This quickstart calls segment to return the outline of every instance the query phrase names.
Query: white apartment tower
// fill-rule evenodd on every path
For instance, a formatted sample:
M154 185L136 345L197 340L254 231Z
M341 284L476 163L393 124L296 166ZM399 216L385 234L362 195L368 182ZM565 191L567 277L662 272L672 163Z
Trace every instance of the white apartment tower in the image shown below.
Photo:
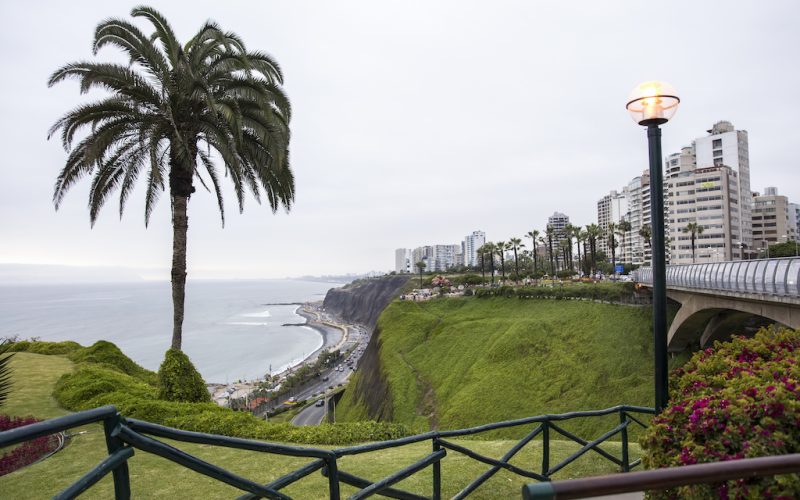
M617 224L627 216L628 212L628 197L626 192L627 188L621 193L612 191L597 202L597 215L598 225L606 235L611 223ZM624 248L623 248L621 239L615 233L615 240L617 243L616 254L618 263L629 262ZM598 250L604 252L611 259L610 238L605 237L598 240ZM627 246L627 236L626 239L625 245Z
M754 193L754 203L752 221L754 248L762 248L767 245L797 240L796 214L794 209L790 207L787 197L778 194L777 187L767 187L764 194Z
M481 231L473 231L471 234L466 236L463 242L463 258L465 266L477 267L479 264L477 249L485 244L485 233Z
M412 267L414 263L411 262L412 253L410 249L400 248L395 250L395 272L400 273L407 273L412 272Z
M732 225L733 236L741 243L745 244L748 249L753 246L752 223L752 199L751 195L748 135L747 131L735 130L733 125L727 121L719 121L708 131L709 135L695 139L696 168L705 168L713 166L727 166L737 174L739 183L738 193L730 193L737 203L739 223Z

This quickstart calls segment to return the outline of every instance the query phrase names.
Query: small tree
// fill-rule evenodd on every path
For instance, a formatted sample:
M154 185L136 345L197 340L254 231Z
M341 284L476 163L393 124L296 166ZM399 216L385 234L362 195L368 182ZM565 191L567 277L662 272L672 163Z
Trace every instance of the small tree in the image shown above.
M422 274L423 272L426 267L426 262L421 260L414 265L418 268L420 277L420 288L422 288Z

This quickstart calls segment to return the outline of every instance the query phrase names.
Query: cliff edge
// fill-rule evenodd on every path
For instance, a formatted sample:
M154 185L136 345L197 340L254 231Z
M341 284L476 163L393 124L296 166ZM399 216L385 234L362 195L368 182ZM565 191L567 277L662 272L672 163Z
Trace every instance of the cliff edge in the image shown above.
M375 327L378 318L383 310L398 294L409 278L408 276L393 276L366 280L342 288L332 289L328 291L323 303L325 310L335 313L348 322L366 325L371 330Z

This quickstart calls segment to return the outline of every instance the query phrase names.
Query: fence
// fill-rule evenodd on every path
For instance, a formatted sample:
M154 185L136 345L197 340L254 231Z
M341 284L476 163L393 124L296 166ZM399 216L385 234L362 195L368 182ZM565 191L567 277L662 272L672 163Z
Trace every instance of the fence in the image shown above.
M536 481L549 481L550 477L587 453L594 452L620 467L621 472L627 472L638 465L641 460L629 461L628 427L632 424L646 427L635 415L654 414L650 408L623 405L602 410L538 416L484 425L461 430L435 431L393 440L329 450L269 443L253 440L184 431L120 416L114 406L104 406L0 433L0 448L83 425L98 422L103 422L109 456L54 498L61 499L75 498L109 473L113 474L115 499L130 499L130 481L127 462L136 449L157 455L199 473L247 492L239 499L270 498L284 499L291 498L279 491L319 470L327 478L329 498L339 500L342 483L360 489L350 499L360 499L376 494L401 499L419 499L427 497L393 488L396 484L422 470L432 467L431 498L440 499L442 487L441 461L447 456L448 451L458 453L490 467L453 497L459 499L467 497L501 469ZM287 456L310 458L311 462L265 485L251 481L182 451L153 437L184 442L226 447ZM376 482L339 470L337 460L342 457L379 451L430 440L432 452L416 462ZM456 443L450 439L513 427L531 427L530 431L498 460L484 456ZM594 418L617 414L620 423L596 439L587 441L564 429L560 422L578 418ZM536 471L524 469L509 463L516 454L540 435L542 442L542 463ZM556 434L582 445L580 449L555 465L551 465L550 454L551 436ZM619 434L621 439L621 454L619 458L602 449L600 444Z
M720 262L701 264L673 265L666 267L666 282L668 287L678 287L703 289L793 297L800 297L800 257L786 257L781 258ZM638 268L633 274L636 282L652 284L652 268Z

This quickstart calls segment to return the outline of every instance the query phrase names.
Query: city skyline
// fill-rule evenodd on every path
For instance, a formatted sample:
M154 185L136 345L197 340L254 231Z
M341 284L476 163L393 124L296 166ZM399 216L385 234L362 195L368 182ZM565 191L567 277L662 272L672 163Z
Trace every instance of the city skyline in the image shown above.
M675 85L683 101L675 118L664 129L664 153L678 151L712 124L724 119L749 132L752 189L778 185L792 203L800 199L800 172L794 152L796 104L768 105L769 96L789 93L800 84L800 70L784 63L785 55L800 39L793 25L800 7L787 1L760 5L732 1L723 9L681 1L667 12L652 5L587 5L582 8L509 2L487 11L480 3L401 4L284 5L272 2L240 8L200 1L190 12L176 2L162 2L157 6L175 25L178 36L184 40L208 18L241 35L249 47L274 54L286 73L286 90L294 106L292 158L298 198L291 213L274 215L248 198L243 215L237 214L227 185L227 226L222 230L213 196L200 189L189 204L189 278L216 277L246 278L331 274L388 269L386 256L408 241L460 241L474 227L503 239L540 228L554 209L568 214L575 225L594 222L597 198L627 183L647 166L644 130L632 122L623 108L629 91L641 81L660 77ZM57 141L45 141L47 128L66 110L84 101L73 83L47 90L46 77L65 62L91 59L91 36L97 23L107 17L127 17L130 6L92 2L70 5L43 3L44 17L34 17L24 5L2 4L0 11L10 27L3 34L3 54L10 65L21 68L18 78L0 83L8 98L0 128L4 181L0 187L0 263L90 265L148 269L168 280L171 244L168 198L160 200L149 229L144 229L142 191L135 192L121 222L110 203L92 231L85 202L89 181L76 185L57 214L51 204L53 181L66 156ZM640 41L651 35L651 24L632 20L656 18L665 44L645 44ZM20 45L13 42L34 27L47 35ZM96 60L120 57L104 49Z

